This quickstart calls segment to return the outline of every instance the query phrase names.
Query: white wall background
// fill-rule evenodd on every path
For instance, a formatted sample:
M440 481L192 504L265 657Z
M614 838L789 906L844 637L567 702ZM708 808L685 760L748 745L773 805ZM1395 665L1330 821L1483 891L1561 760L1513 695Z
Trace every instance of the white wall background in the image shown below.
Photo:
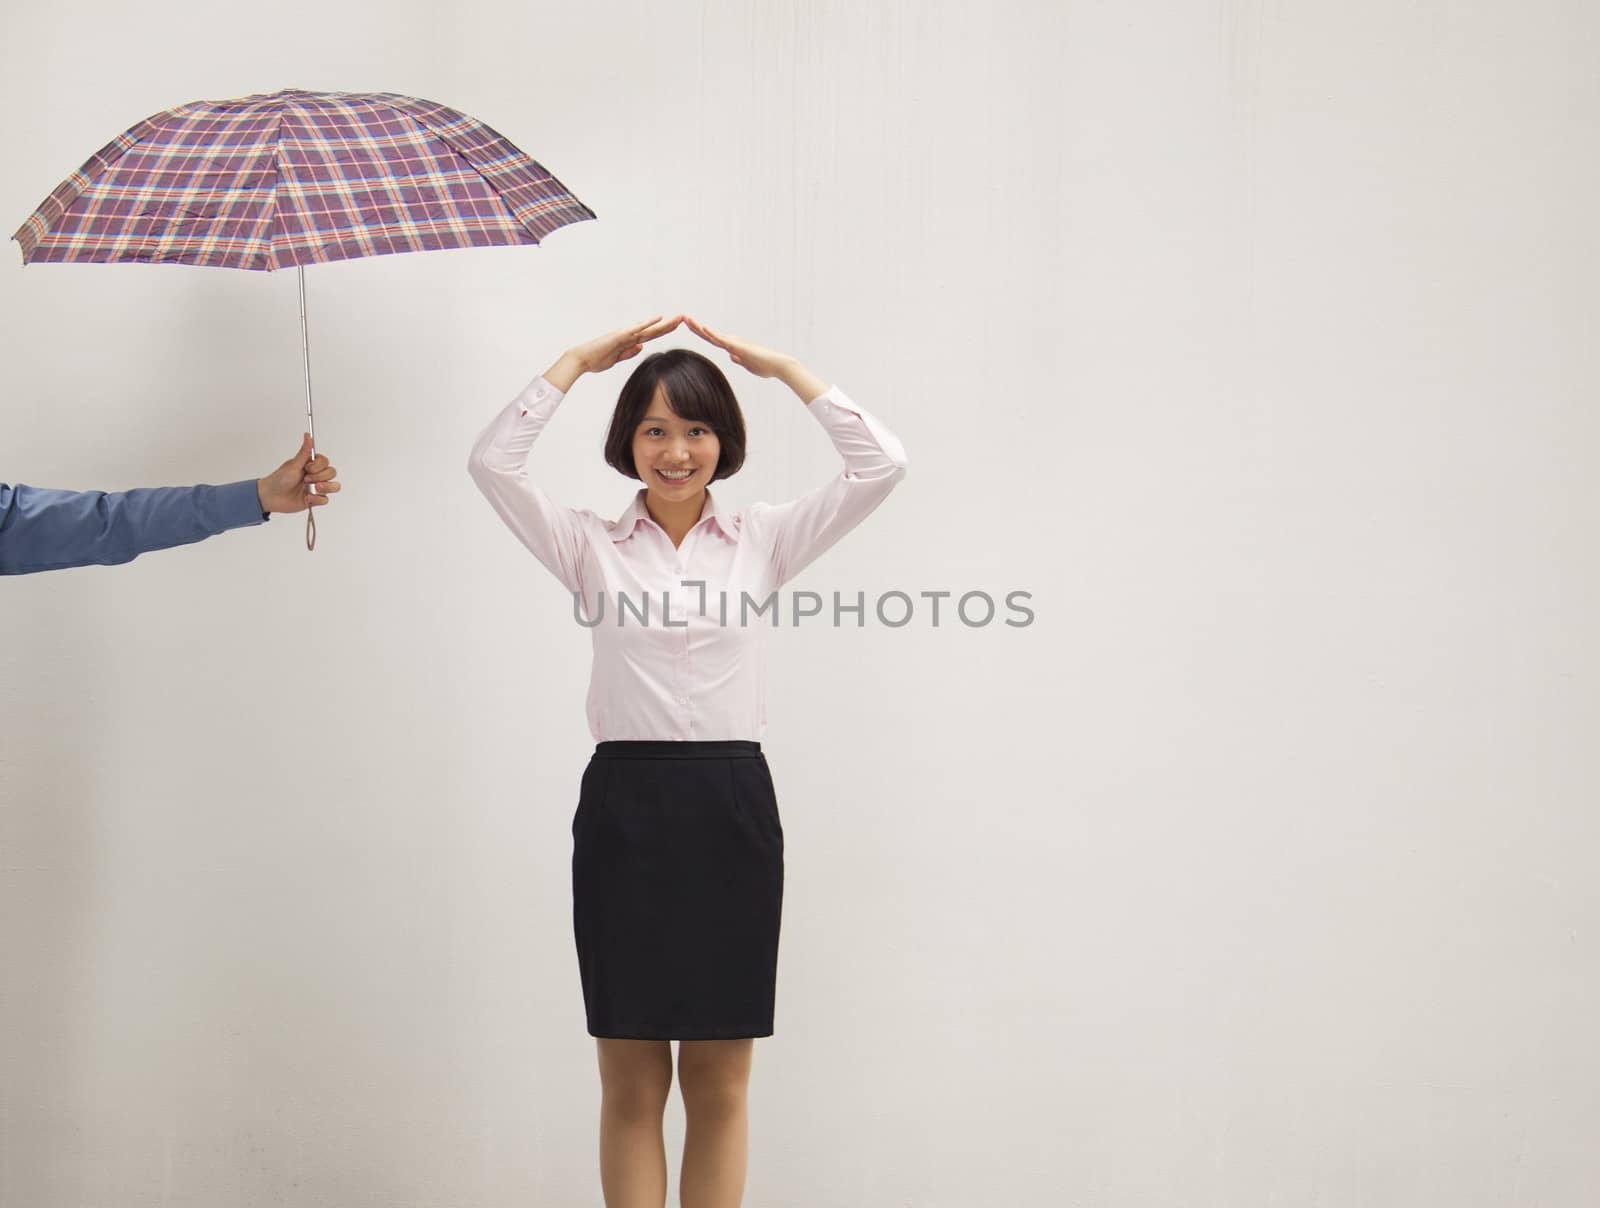
M588 643L561 588L503 529L464 472L471 438L567 345L653 313L681 310L799 356L883 418L908 445L910 476L883 508L793 585L817 591L1031 590L1032 627L788 628L776 637L768 750L786 823L788 868L776 1035L756 1045L748 1204L788 1208L875 1205L1590 1205L1600 1174L1596 850L1595 442L1597 10L1575 3L1110 3L300 4L261 9L85 3L10 11L0 86L0 213L8 230L117 131L175 103L294 87L419 94L488 120L567 183L601 216L532 248L358 260L309 273L319 440L346 482L309 556L294 517L120 566L11 578L0 587L0 1207L596 1205L598 1081L570 933L569 826L584 758ZM0 479L101 490L255 477L294 452L303 421L294 276L150 266L0 266ZM729 499L789 498L835 472L832 450L790 394L728 366L752 422L752 457ZM559 499L617 512L633 488L599 462L599 441L625 367L579 385L535 456ZM683 1117L675 1098L667 1122L674 1185Z

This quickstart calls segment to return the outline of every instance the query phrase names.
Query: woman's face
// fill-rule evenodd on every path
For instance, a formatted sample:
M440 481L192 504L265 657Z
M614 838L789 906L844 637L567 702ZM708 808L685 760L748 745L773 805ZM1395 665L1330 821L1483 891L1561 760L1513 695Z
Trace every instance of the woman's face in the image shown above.
M691 499L708 485L719 459L720 443L715 433L701 421L684 420L671 409L664 388L658 385L654 400L635 430L632 442L632 451L636 468L650 491L673 501Z

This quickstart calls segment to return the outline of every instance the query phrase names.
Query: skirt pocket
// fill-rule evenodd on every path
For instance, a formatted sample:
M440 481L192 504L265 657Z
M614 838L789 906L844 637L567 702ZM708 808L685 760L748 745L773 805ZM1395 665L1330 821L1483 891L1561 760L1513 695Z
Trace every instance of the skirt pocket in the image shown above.
M772 778L764 757L729 759L735 805L748 824L782 852L784 836Z
M603 806L610 779L610 760L591 758L581 778L579 799L571 824L572 838L577 839L595 810Z

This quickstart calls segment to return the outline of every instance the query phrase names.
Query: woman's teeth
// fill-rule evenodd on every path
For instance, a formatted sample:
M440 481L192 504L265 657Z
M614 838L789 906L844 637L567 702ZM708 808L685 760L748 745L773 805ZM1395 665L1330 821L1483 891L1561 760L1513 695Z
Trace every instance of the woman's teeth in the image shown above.
M663 477L675 481L680 481L692 476L693 470L673 471L659 470L658 468L657 473Z

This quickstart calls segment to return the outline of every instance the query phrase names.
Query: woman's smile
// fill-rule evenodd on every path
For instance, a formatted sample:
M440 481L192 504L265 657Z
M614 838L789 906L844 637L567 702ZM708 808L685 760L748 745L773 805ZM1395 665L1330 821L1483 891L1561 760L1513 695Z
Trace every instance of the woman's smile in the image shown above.
M657 466L656 471L659 478L670 485L681 485L692 477L695 472L693 468L674 470L664 469Z

